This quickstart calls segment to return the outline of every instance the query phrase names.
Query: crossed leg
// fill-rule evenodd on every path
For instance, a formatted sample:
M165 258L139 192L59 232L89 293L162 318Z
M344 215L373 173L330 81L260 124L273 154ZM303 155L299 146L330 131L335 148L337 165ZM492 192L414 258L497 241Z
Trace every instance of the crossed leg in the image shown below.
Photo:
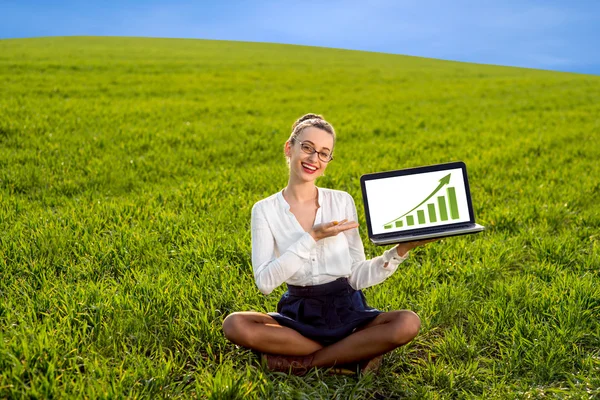
M281 326L269 315L256 312L239 312L233 313L226 317L223 323L223 328L226 338L236 344L266 353L298 356L313 355L312 366L325 367L355 362L372 358L386 353L411 341L417 334L420 328L420 319L414 312L405 310L382 313L370 322L345 338L329 346L323 346L319 343L303 336L293 329Z
M226 338L232 342L241 346L257 350L264 353L299 356L311 354L323 348L321 344L302 335L298 332L290 328L279 325L277 321L269 315L257 312L236 312L227 316L223 322L223 330Z

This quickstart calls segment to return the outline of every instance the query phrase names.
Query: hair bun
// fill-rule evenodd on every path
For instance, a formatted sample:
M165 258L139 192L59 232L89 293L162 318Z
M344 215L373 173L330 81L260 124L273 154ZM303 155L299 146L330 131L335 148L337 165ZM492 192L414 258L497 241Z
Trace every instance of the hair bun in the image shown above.
M312 113L308 113L304 115L296 120L292 126L292 132L296 127L297 125L306 120L313 119L324 120L324 118L320 115Z

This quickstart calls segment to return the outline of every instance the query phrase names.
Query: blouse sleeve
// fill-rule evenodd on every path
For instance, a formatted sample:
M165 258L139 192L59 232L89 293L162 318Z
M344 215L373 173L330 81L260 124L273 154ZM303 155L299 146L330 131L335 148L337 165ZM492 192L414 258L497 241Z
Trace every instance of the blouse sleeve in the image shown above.
M252 210L251 224L252 246L252 261L255 281L259 289L263 294L267 295L297 272L309 260L311 250L315 247L316 243L312 236L306 232L282 254L276 258L275 247L275 240L263 211L255 204Z
M396 246L387 250L380 256L367 260L365 256L363 244L359 234L358 228L343 232L346 236L352 261L351 272L349 279L350 284L354 289L359 290L381 283L395 272L399 264L403 262L408 256L400 257L397 253ZM352 197L348 195L348 200L346 206L346 214L351 220L358 221L356 207Z

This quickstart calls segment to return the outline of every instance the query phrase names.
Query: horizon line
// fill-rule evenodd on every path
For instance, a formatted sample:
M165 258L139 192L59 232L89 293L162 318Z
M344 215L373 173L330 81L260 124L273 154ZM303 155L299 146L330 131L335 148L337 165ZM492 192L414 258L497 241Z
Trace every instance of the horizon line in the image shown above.
M38 36L6 37L0 37L0 41L9 40L64 38L120 38L143 39L189 40L215 41L240 43L259 44L265 44L287 46L295 46L322 49L326 49L377 54L398 56L440 61L485 66L523 69L535 71L573 74L595 76L600 76L600 72L596 73L571 71L565 70L537 68L514 65L494 64L490 63L466 61L407 54L360 49L354 49L339 47L323 46L294 43L286 43L266 41L255 41L207 38L187 37L165 36L147 36L125 35L60 35Z

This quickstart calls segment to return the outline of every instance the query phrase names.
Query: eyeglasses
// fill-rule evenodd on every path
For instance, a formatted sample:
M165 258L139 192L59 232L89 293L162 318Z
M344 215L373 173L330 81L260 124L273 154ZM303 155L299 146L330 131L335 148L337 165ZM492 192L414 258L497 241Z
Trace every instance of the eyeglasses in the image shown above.
M318 155L318 158L323 162L327 163L333 160L333 157L330 152L324 151L318 151L312 146L295 138L291 139L299 143L300 145L301 150L306 153L311 155L315 153L319 154Z

